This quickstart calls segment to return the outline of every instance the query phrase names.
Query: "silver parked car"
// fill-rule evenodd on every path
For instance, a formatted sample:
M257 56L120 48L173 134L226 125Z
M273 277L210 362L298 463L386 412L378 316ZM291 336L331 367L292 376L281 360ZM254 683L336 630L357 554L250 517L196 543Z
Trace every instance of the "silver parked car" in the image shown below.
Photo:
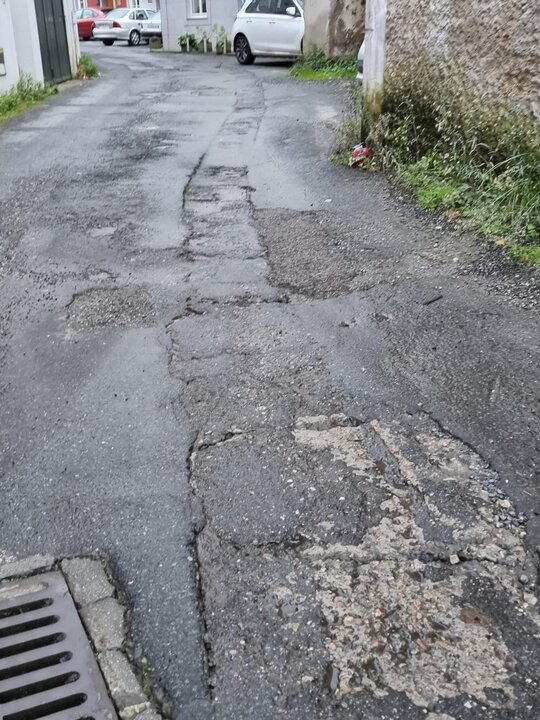
M116 40L127 41L129 45L139 45L142 37L144 28L153 20L156 14L155 10L144 8L120 8L111 11L105 18L96 20L93 33L94 39L100 40L106 45L113 45Z

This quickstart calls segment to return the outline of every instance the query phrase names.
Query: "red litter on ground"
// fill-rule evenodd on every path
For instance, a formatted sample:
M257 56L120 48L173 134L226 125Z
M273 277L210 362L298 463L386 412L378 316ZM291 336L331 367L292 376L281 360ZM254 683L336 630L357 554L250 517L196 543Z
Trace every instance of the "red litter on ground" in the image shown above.
M370 149L363 144L359 144L354 147L351 154L349 161L349 165L351 168L355 168L361 165L366 159L370 157L371 153Z

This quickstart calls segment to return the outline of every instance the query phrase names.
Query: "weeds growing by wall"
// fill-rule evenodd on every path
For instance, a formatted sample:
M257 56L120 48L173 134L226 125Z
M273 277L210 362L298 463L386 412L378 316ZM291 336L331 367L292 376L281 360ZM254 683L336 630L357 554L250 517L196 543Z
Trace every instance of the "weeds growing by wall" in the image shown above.
M99 76L99 71L97 67L90 56L82 54L79 61L76 78L81 79L87 79L94 78Z
M298 58L290 70L290 76L304 80L313 81L344 79L351 79L355 77L357 71L355 58L337 57L329 57L322 51L314 51L303 55Z
M56 88L43 85L34 81L30 75L22 75L15 86L8 92L0 94L0 126L9 119L35 104L39 103L47 97L57 92Z
M341 151L355 142L366 139L372 148L376 163L414 189L419 202L426 209L447 211L452 218L461 217L464 222L506 245L514 257L540 263L540 133L537 121L523 109L498 98L478 95L460 77L459 71L435 70L426 63L391 72L386 79L381 115L373 121L363 109L359 90L352 91L340 142Z

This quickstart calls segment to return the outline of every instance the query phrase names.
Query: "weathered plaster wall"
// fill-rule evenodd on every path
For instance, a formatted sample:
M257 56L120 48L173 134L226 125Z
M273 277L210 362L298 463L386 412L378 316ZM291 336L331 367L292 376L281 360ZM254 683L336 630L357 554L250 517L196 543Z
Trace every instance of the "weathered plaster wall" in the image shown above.
M16 83L19 78L19 68L11 15L10 8L10 4L5 0L0 0L0 48L2 48L4 56L4 68L1 68L2 73L0 76L0 92L6 92Z
M506 97L514 97L532 107L536 114L540 116L540 0L387 0L386 38L387 68L399 62L413 62L419 57L427 56L435 62L455 62L462 68L479 92L488 91Z
M304 48L308 51L316 49L322 49L328 54L337 56L346 55L356 55L363 39L364 33L364 22L365 0L304 0L306 29L304 43Z

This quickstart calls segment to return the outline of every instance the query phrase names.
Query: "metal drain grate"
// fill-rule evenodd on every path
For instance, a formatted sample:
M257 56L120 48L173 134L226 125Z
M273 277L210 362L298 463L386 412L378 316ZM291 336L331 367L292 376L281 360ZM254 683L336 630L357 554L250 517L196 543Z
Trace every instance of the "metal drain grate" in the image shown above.
M0 719L5 720L36 720L43 718L54 720L116 720L117 716L65 581L58 571L0 584Z

